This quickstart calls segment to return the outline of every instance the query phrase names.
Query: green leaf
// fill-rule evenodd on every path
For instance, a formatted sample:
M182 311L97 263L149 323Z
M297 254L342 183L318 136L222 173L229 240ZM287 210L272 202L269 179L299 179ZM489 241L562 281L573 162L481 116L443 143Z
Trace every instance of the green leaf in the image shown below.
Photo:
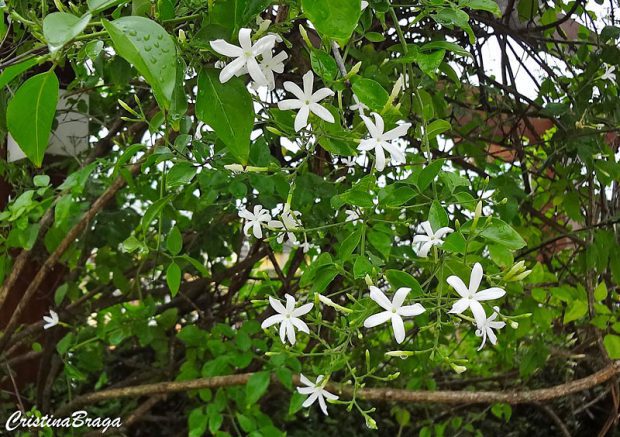
M361 238L362 228L361 226L343 240L338 249L338 255L341 260L345 260L349 258L358 245Z
M87 2L89 10L94 14L102 11L110 7L118 5L127 1L128 0L88 0Z
M461 2L461 5L475 10L481 10L489 12L496 16L501 16L501 11L497 2L493 0L468 0L464 2Z
M330 81L334 79L338 73L338 68L336 63L334 59L328 54L320 50L314 49L310 52L310 56L311 64L312 68L316 74L325 80Z
M22 84L8 104L7 113L7 123L9 132L25 154L37 167L41 166L45 152L47 148L52 126L55 116L59 90L59 82L53 70L32 77Z
M171 293L173 297L178 293L181 281L181 269L176 263L172 262L168 267L166 271L166 281Z
M417 184L418 189L422 192L428 188L439 172L444 162L443 160L437 160L432 162L423 169L420 173L418 177Z
M373 267L369 260L363 256L358 256L355 261L353 266L353 270L354 278L357 279L365 277L365 275L371 273Z
M246 405L249 407L256 403L262 396L266 391L269 385L270 381L270 372L258 372L253 374L249 379L246 386Z
M0 74L0 88L2 88L8 84L19 75L38 63L40 59L36 58L32 58L17 64L12 65L4 69Z
M337 1L329 0L302 0L302 9L306 16L312 23L318 32L327 37L338 41L342 46L350 38L357 25L361 12L361 4L360 0L341 0Z
M606 282L602 282L595 288L594 293L594 297L596 301L601 301L605 299L607 297L608 293L607 287L605 283Z
M449 222L449 218L445 210L437 200L434 200L431 205L429 211L429 215L428 219L434 231L437 231L439 228L448 226Z
M166 246L172 255L177 255L181 250L183 245L183 241L181 233L178 228L178 227L174 226L170 232L166 241Z
M570 303L567 311L564 316L563 323L566 324L579 319L584 316L585 316L588 310L588 305L586 301L579 300L575 300Z
M422 288L417 280L412 276L408 273L403 271L391 269L385 272L386 278L392 287L396 289L403 287L410 288L411 290L409 297L419 296L423 294Z
M244 165L248 162L250 146L250 137L254 124L254 111L251 97L243 81L238 78L234 78L224 84L220 83L218 70L209 67L201 72L198 79L198 92L196 104L196 114L199 119L213 128L216 134L227 147L228 151Z
M526 243L520 235L511 226L499 219L495 218L491 218L487 221L487 225L480 234L488 240L514 250L519 249L527 245Z
M171 36L157 23L145 17L130 16L121 18L112 22L102 19L102 23L112 39L114 48L119 55L132 64L151 86L158 103L164 109L169 109L176 83L176 46Z
M451 124L447 121L439 119L441 120L436 120L429 124L426 128L426 133L429 140L433 139L438 135L451 129Z
M46 16L43 21L43 33L48 45L50 52L53 53L57 51L81 33L85 29L91 18L90 12L81 17L81 18L71 14L63 12L55 12Z
M166 184L168 188L184 186L190 183L196 174L197 168L191 163L186 161L182 161L177 163L172 167L167 175L166 180Z
M172 196L168 196L159 199L150 206L147 209L144 214L141 222L141 226L144 231L147 231L151 223L159 214L162 210L168 203L171 197Z
M620 359L620 336L612 334L607 334L604 338L603 342L608 354L610 359Z
M360 101L366 105L372 110L379 111L385 106L389 98L388 92L377 82L371 79L363 78L357 78L352 81L352 87L353 91Z

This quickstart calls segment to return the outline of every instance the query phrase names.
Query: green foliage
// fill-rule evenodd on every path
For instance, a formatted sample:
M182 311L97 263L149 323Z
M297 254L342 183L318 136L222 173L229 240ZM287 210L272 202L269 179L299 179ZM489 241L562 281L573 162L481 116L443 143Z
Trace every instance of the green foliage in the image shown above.
M28 159L0 165L6 205L0 213L0 279L13 300L23 299L28 317L8 311L0 342L3 364L41 356L38 383L15 371L20 394L39 416L101 390L156 384L164 391L191 380L193 389L147 398L110 397L83 407L96 415L126 418L148 407L124 433L151 435L371 435L375 428L388 435L525 435L556 432L541 405L549 405L573 435L597 434L609 422L613 391L598 385L553 401L514 406L505 403L469 404L472 393L534 390L572 383L620 359L619 281L620 267L617 134L619 124L617 25L591 4L573 9L572 3L517 1L508 15L492 0L398 2L335 0L81 0L70 2L24 0L0 5L0 132L11 135ZM365 389L383 390L388 399L399 388L423 397L427 391L448 390L456 397L468 395L462 408L402 402L375 403L364 396ZM478 302L488 324L478 323L471 304L459 314L455 304L476 291L500 297ZM76 124L63 133L66 114L89 117L87 138L78 138ZM340 396L325 403L330 416L323 418L320 401L303 403L323 390ZM580 17L576 36L558 24L567 13ZM499 40L498 66L486 57L489 41ZM254 76L272 74L274 89L256 86ZM83 142L89 146L75 155L58 149ZM221 69L239 67L229 81L220 82ZM8 417L16 408L7 400L1 411ZM251 29L249 50L240 29ZM385 169L377 170L380 153L385 156ZM315 95L297 95L311 85ZM313 84L301 78L314 71Z
M37 167L41 166L47 148L53 122L55 117L59 86L58 80L53 70L32 77L21 85L8 105L6 113L8 130L25 154Z

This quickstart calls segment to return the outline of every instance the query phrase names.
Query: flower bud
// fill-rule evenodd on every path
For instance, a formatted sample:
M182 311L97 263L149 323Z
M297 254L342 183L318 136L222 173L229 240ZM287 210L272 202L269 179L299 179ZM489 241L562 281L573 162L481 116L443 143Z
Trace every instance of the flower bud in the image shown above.
M511 321L510 324L511 328L513 329L517 329L519 325L519 323L515 321Z
M390 351L385 353L386 356L393 357L397 357L403 359L405 359L413 355L413 352L409 351L405 351L398 350L394 351Z
M364 278L364 279L366 283L369 287L374 285L371 278L367 273Z
M376 421L369 416L367 415L365 415L366 425L369 429L377 429L377 425Z
M456 363L450 363L450 365L454 371L458 374L460 374L466 371L468 369L464 366L455 364Z
M267 126L266 129L273 134L279 136L285 136L282 132L275 128L270 126Z
M178 39L181 44L184 44L186 41L187 40L185 32L181 29L180 29L178 33Z
M228 165L224 165L224 168L236 174L246 172L246 168L243 165L239 164L226 164Z

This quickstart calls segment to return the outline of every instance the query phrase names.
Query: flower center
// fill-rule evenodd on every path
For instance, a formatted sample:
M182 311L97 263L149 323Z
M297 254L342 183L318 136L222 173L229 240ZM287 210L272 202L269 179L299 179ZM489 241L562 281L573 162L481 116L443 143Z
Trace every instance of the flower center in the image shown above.
M397 309L396 308L392 308L392 310L391 310L393 314L396 314L397 313Z

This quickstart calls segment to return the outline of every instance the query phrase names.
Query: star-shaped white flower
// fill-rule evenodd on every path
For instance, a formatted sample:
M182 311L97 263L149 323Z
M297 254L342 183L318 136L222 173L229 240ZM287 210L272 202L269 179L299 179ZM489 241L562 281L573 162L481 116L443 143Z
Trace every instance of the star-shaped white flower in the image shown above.
M277 238L278 243L282 243L285 236L288 237L289 242L296 243L297 239L294 231L299 229L301 225L299 218L302 214L298 211L290 211L290 204L285 204L280 219L282 220L269 220L268 226L277 230L281 230L281 232Z
M497 342L497 338L492 329L498 330L506 326L505 322L499 321L495 321L499 314L499 307L495 306L493 308L494 311L492 315L485 319L482 325L478 325L475 335L482 338L482 342L480 346L477 350L480 351L485 344L487 337L494 346Z
M402 317L411 317L419 315L425 312L425 308L419 303L412 305L402 306L411 288L399 288L396 292L391 302L381 290L375 286L369 286L371 299L381 306L385 311L373 315L367 318L364 322L365 328L371 328L391 320L393 330L395 338L398 343L402 343L405 338L405 329Z
M404 123L387 132L384 132L384 122L381 116L377 113L372 113L375 119L374 124L370 118L363 115L360 115L366 126L371 137L370 139L363 139L357 149L361 151L375 150L375 166L378 171L382 171L385 167L385 151L389 152L391 159L397 163L402 163L406 162L405 156L402 150L397 146L389 142L405 135L412 123Z
M494 287L478 291L483 275L483 267L477 262L473 268L470 276L469 287L466 287L463 281L458 277L453 275L447 278L447 282L461 297L453 306L449 313L460 314L468 308L470 309L476 321L477 326L483 326L486 316L485 312L479 301L491 300L500 298L505 295L506 291L498 287Z
M365 115L365 111L369 110L368 106L361 102L355 94L353 94L353 99L355 103L354 104L349 106L349 109L353 111L359 111L360 115Z
M240 46L236 46L227 42L222 39L215 40L210 42L211 47L217 52L226 56L236 58L221 70L219 77L221 83L225 83L234 76L242 74L242 72L247 71L255 82L260 85L268 85L267 79L255 58L264 54L272 49L279 37L271 34L260 38L256 43L252 44L251 37L251 29L243 28L239 32L239 40Z
M420 224L426 235L422 234L414 235L413 243L418 248L417 253L419 257L427 257L430 250L433 246L441 246L443 243L443 239L446 234L453 232L453 229L448 227L443 227L434 232L428 220Z
M601 77L601 79L606 80L616 81L616 76L614 72L616 68L615 66L611 66L607 65L605 71Z
M43 321L46 322L43 327L46 330L55 326L59 324L59 318L58 314L54 311L50 310L49 314L51 315L47 316L43 316Z
M284 70L284 62L288 57L287 53L283 51L279 52L277 55L273 56L272 51L270 50L262 54L262 59L259 64L262 71L267 81L267 85L270 90L273 90L275 87L275 78L274 73L281 74Z
M286 294L286 307L279 301L270 296L269 301L272 308L278 313L269 317L261 324L261 328L265 329L275 324L280 323L279 333L282 343L286 343L287 338L291 345L294 345L296 341L295 328L309 335L309 327L299 317L308 313L313 308L313 303L307 303L295 309L296 301L293 296Z
M334 95L333 91L327 88L322 88L313 93L314 74L310 69L303 77L303 91L295 82L288 81L284 83L284 88L297 98L284 100L278 103L278 108L282 110L299 110L295 118L294 126L296 133L308 125L308 118L311 112L327 122L332 123L336 122L333 116L326 108L318 104L321 100Z
M246 220L243 230L244 230L245 235L249 236L249 229L252 228L252 232L255 237L259 239L263 238L262 227L263 224L266 224L272 219L268 210L264 209L262 205L255 205L252 212L251 212L245 208L239 210L238 215L242 218Z
M357 211L351 210L345 210L345 214L347 215L345 222L352 222L353 224L357 224L360 218L359 214Z
M324 375L319 375L314 383L312 382L302 374L300 374L300 382L306 387L297 387L297 391L301 394L310 395L304 402L302 406L306 408L312 405L318 399L319 404L322 411L325 415L328 415L326 402L325 399L332 400L338 399L339 397L325 390L324 387L327 381L324 377Z

